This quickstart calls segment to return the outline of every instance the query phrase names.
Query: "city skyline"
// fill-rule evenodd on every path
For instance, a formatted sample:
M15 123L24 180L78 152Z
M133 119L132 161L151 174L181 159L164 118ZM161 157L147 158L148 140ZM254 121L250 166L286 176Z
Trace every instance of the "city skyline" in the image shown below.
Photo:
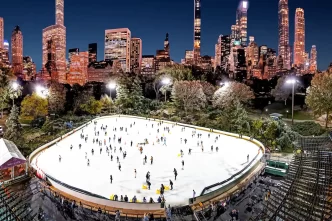
M178 4L176 8L168 22L158 18L157 24L155 21L147 22L149 21L146 15L139 16L138 13L132 13L133 18L122 13L122 17L114 13L111 22L104 22L94 23L103 16L97 16L95 12L83 13L87 8L86 4L81 4L79 9L82 13L73 17L74 7L72 6L79 2L74 0L70 2L65 2L65 25L67 28L67 48L80 48L80 51L87 51L89 43L98 42L98 57L101 58L104 52L102 41L105 29L114 29L124 27L128 27L132 33L132 37L138 37L142 39L143 49L143 55L155 54L155 51L162 45L165 33L170 33L170 44L172 45L171 56L176 62L180 62L180 59L184 57L185 50L193 48L192 41L193 31L193 7L192 0L186 0ZM201 3L202 31L201 55L207 55L214 56L215 39L221 34L228 35L231 31L229 27L234 23L234 13L240 1L226 1L222 4L212 0ZM24 38L24 56L31 56L36 64L38 71L41 67L41 33L43 28L55 23L54 16L50 16L48 12L54 14L54 1L50 3L44 3L38 8L45 12L33 16L23 20L19 23L14 17L6 16L6 11L0 11L0 17L4 17L5 35L5 40L9 38L9 28L13 29L13 22L17 23L21 28ZM278 0L273 5L251 0L248 15L248 36L254 36L258 45L266 45L277 50L278 40ZM318 53L318 65L320 69L325 69L331 61L328 55L329 51L328 41L319 40L325 36L318 35L318 31L319 25L313 25L318 21L316 17L312 17L314 13L325 9L323 7L318 10L313 8L308 7L309 3L297 1L289 1L289 16L290 26L289 30L290 42L294 42L293 37L295 8L299 7L304 8L306 15L306 52L310 52L311 45L316 45ZM124 7L124 4L118 3L112 5L118 10L126 8L129 12L136 7L141 7L132 2L133 8ZM257 9L264 16L264 12L268 12L268 19L257 19ZM151 5L147 8L151 10L155 9L163 11L159 6L159 2ZM220 9L224 7L233 12L217 13L215 8ZM84 19L86 24L82 26L81 16L88 16L89 19ZM219 17L221 22L218 25L213 18ZM28 22L35 22L35 27L31 32L31 24ZM10 3L6 2L2 8L10 7ZM146 25L136 24L143 19ZM102 10L97 3L94 8ZM264 30L256 27L267 26ZM100 0L99 2L107 5L105 1ZM161 28L153 28L158 24ZM266 20L271 21L268 25ZM169 11L173 9L166 7ZM32 11L36 10L32 6ZM149 20L154 20L152 16Z

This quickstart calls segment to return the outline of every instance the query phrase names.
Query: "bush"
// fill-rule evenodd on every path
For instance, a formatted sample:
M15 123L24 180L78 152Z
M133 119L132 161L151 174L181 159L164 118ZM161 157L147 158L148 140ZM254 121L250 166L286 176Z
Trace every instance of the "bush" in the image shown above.
M292 130L298 133L303 136L310 136L314 135L317 136L323 134L324 132L323 128L320 125L320 124L310 121L307 121L303 122L299 122L295 123L292 127Z

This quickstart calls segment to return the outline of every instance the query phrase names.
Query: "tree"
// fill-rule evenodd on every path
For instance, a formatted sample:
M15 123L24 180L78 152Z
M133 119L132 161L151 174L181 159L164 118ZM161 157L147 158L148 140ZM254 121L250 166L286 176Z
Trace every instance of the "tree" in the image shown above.
M246 103L250 100L254 98L254 94L248 86L244 84L237 82L229 82L228 84L222 87L215 92L213 96L213 106L221 108L225 108L232 107L238 102L243 103L241 104Z
M285 77L280 77L277 82L277 84L274 89L271 90L271 93L273 97L275 97L276 100L281 100L285 102L285 106L286 105L288 104L286 103L289 96L291 95L292 91L292 87L286 84L286 77L284 76Z
M31 94L33 95L29 95L24 98L21 104L21 116L26 117L31 117L35 118L43 116L46 116L48 113L48 103L47 99L43 98L39 96L35 93Z
M5 138L14 142L18 140L22 137L22 127L20 123L19 122L19 108L15 105L12 106L11 112L8 119L7 118L6 125L7 129L4 135Z
M76 113L80 111L81 104L85 103L89 98L91 95L92 97L92 92L91 88L85 88L74 84L72 89L73 91L73 113Z
M276 121L269 121L267 124L265 129L263 133L263 136L267 144L268 144L272 147L276 147L275 146L276 143L274 142L277 137L278 126Z
M6 106L7 108L7 103L9 99L9 93L10 91L8 86L3 86L5 87L0 87L0 95L1 111L1 117L3 117L3 111Z
M107 112L111 112L112 108L113 110L114 105L113 100L107 95L105 94L101 96L100 102L102 103L102 107L103 111Z
M209 83L205 81L201 81L200 83L201 83L203 91L207 99L207 101L210 101L208 102L212 101L214 93L215 93L216 89L216 87Z
M206 97L203 91L202 86L199 81L176 81L174 84L172 91L172 97L175 104L178 108L183 108L186 114L189 109L191 111L195 109L199 109L205 106L206 102Z
M54 81L50 83L49 90L48 100L49 104L49 112L54 113L58 113L63 112L65 108L66 98L66 93L67 91L65 87L61 84L57 82Z
M173 81L179 81L188 80L186 81L194 80L194 78L192 74L192 70L188 68L183 65L179 64L173 64L175 65L167 66L159 71L157 74L158 75L165 75L170 76Z
M311 86L307 89L307 95L305 101L308 106L313 112L315 116L327 115L326 116L325 125L326 129L328 127L329 117L330 112L331 114L332 108L332 74L327 72L324 72L320 74L316 74L313 78L311 82Z
M90 96L88 100L87 100L83 103L80 105L80 109L85 112L93 115L98 114L101 112L102 108L102 102L97 100L92 96Z

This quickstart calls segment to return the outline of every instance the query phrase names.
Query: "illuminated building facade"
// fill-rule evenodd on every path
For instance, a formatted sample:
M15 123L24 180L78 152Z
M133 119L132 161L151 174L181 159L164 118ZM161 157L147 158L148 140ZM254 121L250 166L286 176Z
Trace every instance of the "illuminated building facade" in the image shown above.
M204 72L211 72L213 69L213 60L214 60L211 56L205 55L206 56L202 56L201 59L200 66Z
M113 73L113 61L109 60L107 60L105 61L95 62L89 63L87 71L88 77L88 82L104 82L104 83L108 82L110 78Z
M66 83L66 28L64 25L64 0L56 0L56 24L50 26L43 29L42 37L43 45L43 63L42 61L43 68L50 69L45 66L50 61L49 57L49 48L48 48L50 41L51 41L55 48L55 55L54 53L55 64L54 62L55 67L52 66L53 79L61 83ZM55 69L57 73L54 73Z
M36 79L36 64L35 64L30 56L27 56L23 57L23 74L22 79L25 81L32 81Z
M221 40L222 36L221 34L218 38L217 43L215 45L215 54L214 69L219 66L220 68L221 62Z
M89 59L89 63L93 62L97 62L97 43L92 43L88 45Z
M142 40L139 38L132 38L131 41L130 52L130 56L131 62L130 60L131 68L130 67L132 73L133 72L137 74L139 74L141 69L142 53Z
M167 32L164 42L164 49L162 50L157 50L156 53L155 63L156 71L158 71L169 65L173 64L172 63L170 56L170 49L169 36Z
M252 69L258 65L259 57L259 49L258 45L254 42L254 37L250 36L249 39L249 44L247 48L246 49L246 57L248 78L251 77L252 73Z
M243 0L242 2L241 0L237 10L236 17L236 30L237 34L236 35L239 40L240 40L241 44L241 46L246 47L247 45L247 13L249 4L247 0Z
M312 45L312 46L310 54L310 68L309 68L311 73L315 73L317 70L317 52L316 45Z
M0 66L9 68L10 67L9 54L9 44L7 40L4 40L3 47L4 48L0 48Z
M12 34L11 39L12 51L11 49L12 61L12 68L14 73L17 74L22 74L23 70L23 36L19 26L16 26L13 31Z
M67 75L67 83L71 85L75 84L75 83L83 86L88 80L88 67L89 53L87 52L80 52L72 54L71 59L70 67L69 72Z
M2 49L4 45L4 20L1 16L0 18L0 49Z
M191 50L186 50L185 53L185 64L188 65L193 65L194 63L194 52Z
M141 74L144 75L152 75L156 73L155 60L155 56L153 55L143 55L142 57L141 70Z
M73 49L69 49L68 52L68 59L70 65L71 63L71 57L74 55L78 55L79 53L79 48L71 48Z
M277 69L277 55L275 50L268 47L266 55L264 71L264 79L270 79L276 75Z
M200 52L201 44L201 5L200 0L194 0L194 64L198 65L197 64L199 63L201 51Z
M229 69L230 63L231 45L231 41L232 41L230 36L228 35L224 35L226 36L221 36L220 43L221 52L220 63L221 70L226 71L226 73ZM217 62L216 59L215 62Z
M304 10L301 8L297 8L295 14L295 27L294 34L295 32L294 41L294 51L293 53L294 57L293 64L297 67L302 71L304 70L305 60L305 25Z
M130 72L131 65L130 64L130 57L131 33L129 29L127 28L121 28L119 29L113 29L105 30L105 43L104 56L104 60L117 60L120 62L122 70L125 72Z
M278 15L278 24L279 38L278 49L278 53L282 58L283 63L281 71L282 70L289 70L291 65L290 64L290 60L291 60L290 56L289 35L289 15L288 0L279 0Z

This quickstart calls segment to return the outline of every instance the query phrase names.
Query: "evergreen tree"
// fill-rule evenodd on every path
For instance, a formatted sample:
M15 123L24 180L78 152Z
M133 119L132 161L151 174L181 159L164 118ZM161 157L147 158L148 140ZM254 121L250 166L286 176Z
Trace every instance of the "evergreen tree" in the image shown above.
M14 142L20 139L22 135L22 127L20 123L19 122L19 109L15 104L12 108L11 112L6 123L7 130L6 131L4 136L5 138Z

